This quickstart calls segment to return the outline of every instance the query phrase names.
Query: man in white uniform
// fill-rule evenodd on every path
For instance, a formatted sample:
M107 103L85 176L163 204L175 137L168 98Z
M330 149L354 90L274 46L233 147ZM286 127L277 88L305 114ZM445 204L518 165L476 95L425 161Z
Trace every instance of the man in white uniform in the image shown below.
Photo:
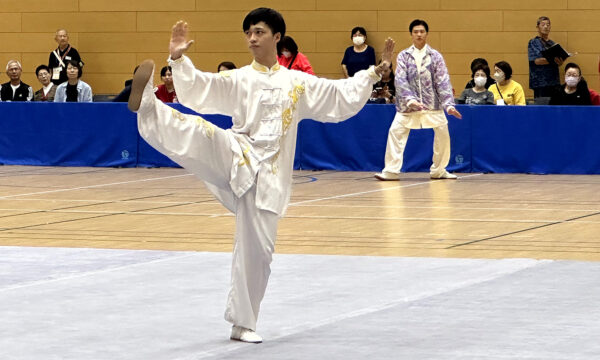
M392 39L386 39L382 65L357 73L352 79L328 80L278 66L276 45L285 33L285 23L281 15L273 9L261 8L252 11L244 18L243 27L249 49L254 58L252 64L239 69L213 74L195 69L190 59L183 55L193 42L187 40L187 24L181 21L173 27L169 63L172 68L174 84L180 103L200 113L217 113L232 116L233 127L224 131L198 116L184 115L156 100L151 82L154 65L151 60L143 61L135 75L128 107L138 113L138 125L140 133L147 142L204 181L207 187L236 217L236 227L230 291L224 318L233 324L230 339L258 343L263 339L255 332L258 313L267 285L279 218L284 215L290 196L297 129L298 122L305 117L325 122L339 122L356 114L368 100L374 83L379 80L384 69L390 65L394 43Z

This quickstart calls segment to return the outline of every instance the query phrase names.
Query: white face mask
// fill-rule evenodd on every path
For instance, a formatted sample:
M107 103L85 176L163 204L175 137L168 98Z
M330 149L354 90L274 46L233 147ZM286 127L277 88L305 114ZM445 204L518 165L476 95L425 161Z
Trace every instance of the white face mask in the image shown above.
M487 81L487 79L488 78L479 76L474 78L474 82L477 87L484 87Z
M566 76L568 77L565 77L565 81L567 85L567 86L572 87L576 87L579 81L579 77L570 76Z
M498 82L504 81L505 77L504 73L500 72L495 72L493 78Z
M354 37L353 38L353 43L358 46L364 44L365 38L362 36L356 36Z
M290 58L291 56L291 52L287 51L283 51L282 54L285 58Z

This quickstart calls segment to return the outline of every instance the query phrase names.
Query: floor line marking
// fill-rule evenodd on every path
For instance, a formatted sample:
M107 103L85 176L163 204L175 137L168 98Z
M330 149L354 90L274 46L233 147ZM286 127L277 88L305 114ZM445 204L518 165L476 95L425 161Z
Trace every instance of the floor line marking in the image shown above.
M299 205L327 200L336 199L361 195L372 193L394 190L422 185L427 184L431 184L440 181L427 180L429 181L425 181L411 184L395 186L382 189L378 189L359 192L353 193L344 194L321 198L302 201L289 204L290 207ZM469 175L462 176L459 178L466 178L470 177L479 176L483 174L473 174ZM455 180L449 180L452 181L457 181Z
M467 242L454 245L448 247L445 249L450 249L480 242L494 239L512 235L522 233L533 230L541 229L542 228L564 223L575 222L575 221L583 218L595 216L600 214L600 211L595 213L589 214L573 218L558 221L554 221L550 223L532 227L520 230L510 232L481 239L469 241ZM578 220L577 223L581 223Z
M154 178L150 178L138 180L125 181L112 183L101 184L85 186L71 188L67 188L28 193L0 196L0 200L5 199L9 199L17 197L34 195L54 193L71 191L103 187L110 186L128 184L142 182L154 181L174 178L192 176L192 174L183 174L181 175L177 175L169 176Z

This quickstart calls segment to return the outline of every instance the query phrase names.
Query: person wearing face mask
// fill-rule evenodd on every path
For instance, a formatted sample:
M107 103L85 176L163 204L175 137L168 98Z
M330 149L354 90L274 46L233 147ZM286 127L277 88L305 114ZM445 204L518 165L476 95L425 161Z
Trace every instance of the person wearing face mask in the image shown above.
M478 62L472 69L472 80L474 83L474 87L464 89L457 101L457 103L462 104L485 105L494 105L494 95L487 89L486 85L487 81L490 76L490 71L488 66Z
M473 75L475 72L474 68L479 65L483 65L488 69L487 73L487 77L485 87L487 89L492 85L496 82L495 81L491 76L489 70L489 65L486 59L482 58L476 58L472 60L470 67L472 74L472 79L466 84L465 89L471 88L475 87L474 78L473 80Z
M165 103L172 103L177 102L177 98L173 81L172 74L172 70L170 66L165 66L161 69L160 73L163 84L162 84L155 88L154 92L156 97L160 100Z
M358 71L367 69L371 66L376 64L376 58L374 49L366 43L367 37L367 31L362 27L354 27L351 32L351 38L354 45L347 48L341 63L343 72L346 78L351 77Z
M512 75L512 68L508 62L500 61L494 65L494 74L493 76L496 81L496 84L490 86L488 90L492 92L494 96L494 100L497 105L526 105L525 95L522 86L517 82L511 79Z
M280 41L277 46L278 50L278 62L280 65L292 70L296 70L308 73L309 74L314 75L314 72L310 63L307 57L302 53L298 51L298 47L294 39L289 36L284 36Z
M570 63L565 66L565 83L552 94L550 101L550 105L591 105L591 98L587 83L581 75L581 69L576 63Z
M36 75L38 79L42 86L42 88L35 92L33 101L46 101L53 102L55 95L56 89L56 85L51 82L50 69L45 65L41 65L36 68Z

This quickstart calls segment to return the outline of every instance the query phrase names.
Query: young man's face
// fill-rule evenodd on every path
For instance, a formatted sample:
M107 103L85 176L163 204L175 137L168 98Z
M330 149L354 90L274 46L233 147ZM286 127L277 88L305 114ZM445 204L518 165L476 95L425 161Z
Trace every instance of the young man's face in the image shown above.
M281 37L280 33L273 34L270 28L262 21L250 26L248 30L245 31L246 40L249 48L254 58L262 59L262 58L276 54L277 43L278 43Z
M413 43L416 47L421 48L426 44L427 38L428 33L423 25L418 25L413 27L411 34L412 39Z

